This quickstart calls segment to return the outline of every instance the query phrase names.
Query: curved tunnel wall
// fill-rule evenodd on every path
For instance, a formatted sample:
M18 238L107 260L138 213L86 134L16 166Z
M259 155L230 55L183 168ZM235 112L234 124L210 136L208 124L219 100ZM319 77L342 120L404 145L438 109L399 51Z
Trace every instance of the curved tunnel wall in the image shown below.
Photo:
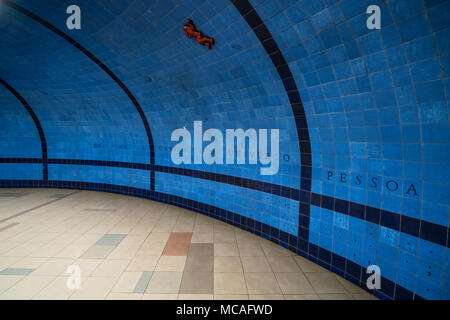
M448 239L450 186L450 134L448 113L450 30L447 16L450 11L450 1L415 0L371 1L356 0L274 1L186 1L115 1L106 7L101 1L4 1L0 2L0 76L9 86L0 86L1 116L0 186L68 187L100 190L137 195L186 207L222 219L268 238L364 286L367 266L375 264L381 267L382 287L374 293L383 298L400 299L450 299ZM204 128L280 129L280 169L277 175L261 176L256 165L174 165L170 158L172 130L186 126L191 132L194 120L202 120ZM210 51L184 37L181 26L191 17L200 30L215 38L216 46ZM70 31L65 27L66 7L76 3L82 8L82 30ZM373 31L366 29L366 9L369 4L379 4L382 14L382 29ZM48 160L42 155L42 137L23 101L31 107L42 128L47 144ZM43 173L48 165L48 180Z

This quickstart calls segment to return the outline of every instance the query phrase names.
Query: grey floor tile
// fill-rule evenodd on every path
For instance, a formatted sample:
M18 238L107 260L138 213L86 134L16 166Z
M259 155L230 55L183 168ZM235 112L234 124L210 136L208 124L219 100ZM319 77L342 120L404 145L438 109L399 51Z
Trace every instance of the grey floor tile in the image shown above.
M214 244L212 243L191 243L189 250L188 255L205 256L213 256L214 254Z
M145 292L153 274L153 272L148 271L144 271L146 272L143 272L133 292L136 293L145 293Z
M214 257L212 256L197 256L193 255L195 256L188 256L186 262L185 268L184 271L187 272L213 272L214 270Z
M109 246L93 245L80 256L80 259L105 259L115 248L115 246Z
M6 268L1 271L0 270L0 275L28 275L37 269L21 268Z
M214 294L214 272L184 272L180 288L180 294Z
M116 246L124 239L126 235L124 234L106 234L100 238L96 243L96 245L105 246Z

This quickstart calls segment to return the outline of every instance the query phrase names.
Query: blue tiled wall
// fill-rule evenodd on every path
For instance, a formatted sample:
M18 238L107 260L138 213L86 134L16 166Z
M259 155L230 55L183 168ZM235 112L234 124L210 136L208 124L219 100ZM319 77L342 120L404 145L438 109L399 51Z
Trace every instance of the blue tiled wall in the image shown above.
M296 201L278 196L216 182L207 181L196 178L184 177L163 173L157 173L156 177L157 179L156 191L169 194L173 194L180 197L193 200L215 206L272 226L293 235L297 236L298 228L298 218L299 206L298 201Z
M151 164L149 140L142 120L126 93L109 75L78 49L44 26L10 6L0 3L0 75L26 99L41 122L47 141L49 159L99 160L131 163L125 168L112 165L48 164L49 180L98 183L149 190L150 171L133 167L133 163L171 167L170 150L176 144L169 139L172 130L185 126L191 131L195 120L203 121L204 130L211 128L276 128L280 129L280 170L276 176L261 176L256 165L181 165L187 169L250 179L296 189L300 187L301 166L297 127L288 95L273 62L253 30L229 0L114 1L108 5L101 1L49 1L15 0L17 4L47 21L89 50L123 82L139 103L150 125L156 158ZM370 221L312 204L306 236L310 244L336 254L364 268L371 264L380 265L383 278L426 299L450 299L450 272L448 232L450 213L450 132L448 106L450 90L450 1L434 0L302 0L249 0L281 51L295 80L306 115L312 152L311 193L385 210L406 220L427 223L447 231L444 241L429 241L420 236L385 223ZM297 237L300 212L305 205L295 199L226 183L156 171L154 191L214 206L260 222ZM17 99L0 85L0 158L41 158L39 136L31 118ZM40 180L42 164L1 163L0 180ZM182 26L190 17L200 30L215 38L216 46L210 51L183 36ZM66 7L76 3L82 8L82 29L70 31L65 27ZM381 7L381 30L366 29L366 9L372 3ZM397 290L381 292L384 298L404 298ZM309 255L321 263L321 256L310 251ZM344 267L342 274L351 277Z
M0 163L0 180L38 180L42 179L42 164L28 164L6 163Z
M133 188L149 189L150 185L149 172L143 170L123 168L117 168L80 165L49 165L49 180L65 181L88 182L107 184L113 185L135 187Z
M31 117L27 111L15 97L1 85L0 88L0 99L1 103L0 114L0 157L6 158L10 157L39 158L41 157L41 148L39 135Z

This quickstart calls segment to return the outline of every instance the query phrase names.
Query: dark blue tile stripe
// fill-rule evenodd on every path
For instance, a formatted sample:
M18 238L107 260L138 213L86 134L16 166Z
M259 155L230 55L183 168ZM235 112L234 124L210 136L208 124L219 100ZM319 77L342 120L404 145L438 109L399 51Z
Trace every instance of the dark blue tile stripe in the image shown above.
M329 270L342 276L365 290L374 294L378 297L384 299L417 300L423 298L385 278L381 276L381 290L369 291L365 285L368 276L366 272L366 268L330 251L312 244L307 248L302 248L302 240L285 232L265 224L229 211L220 208L177 196L148 190L129 187L96 183L65 181L17 180L0 180L0 187L6 188L19 187L27 188L32 187L74 189L108 192L141 197L170 204L201 213L233 225L267 239L280 245L316 263Z
M72 159L49 159L49 164L75 165L95 166L108 167L125 168L145 170L151 170L152 166L153 165L141 163L121 162L117 161L99 160Z
M48 167L47 163L48 157L47 148L47 144L44 132L40 122L37 116L32 108L19 92L16 91L11 85L7 83L4 79L0 78L0 83L14 95L18 99L28 112L32 118L38 132L40 138L42 157L41 162L43 166L42 176L44 181L48 180ZM35 161L31 163L36 163Z
M256 11L248 0L230 0L231 2L239 12L258 38L271 60L278 73L290 102L293 114L295 120L299 144L301 168L300 175L300 192L311 193L311 182L312 164L311 145L307 121L303 105L295 80L287 62L272 35ZM309 202L305 202L300 206L299 215L299 229L297 234L307 242L309 238L309 223L310 209Z
M0 158L0 163L28 163L41 164L43 163L43 159L41 158Z
M99 59L92 53L75 40L45 20L22 7L9 0L4 0L5 5L9 6L10 8L14 9L50 30L65 40L85 55L97 65L121 88L131 101L139 114L144 125L149 145L150 153L150 162L152 165L155 161L155 155L153 139L148 121L146 116L140 105L134 96L124 83ZM153 192L155 183L154 172L150 172L150 188Z
M126 168L144 170L155 172L160 172L191 177L206 180L227 184L276 195L282 197L298 201L300 209L311 205L354 217L363 220L399 231L443 246L450 247L448 240L450 233L449 228L426 221L373 207L349 201L315 193L306 193L293 188L250 179L208 172L182 168L138 163L98 160L66 159L48 159L49 164L96 166ZM42 159L30 158L0 158L0 163L40 163ZM309 228L309 219L304 216L302 220L299 220L299 227L306 232ZM300 240L304 240L304 245L307 246L307 240L299 232Z

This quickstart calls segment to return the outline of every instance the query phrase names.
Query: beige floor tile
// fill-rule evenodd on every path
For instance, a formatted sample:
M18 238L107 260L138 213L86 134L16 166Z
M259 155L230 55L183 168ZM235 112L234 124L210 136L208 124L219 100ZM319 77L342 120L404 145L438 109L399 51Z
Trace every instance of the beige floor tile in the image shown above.
M56 253L56 257L63 258L72 258L76 259L80 257L82 254L88 250L90 246L89 244L85 245L77 245L71 244L62 249L57 255Z
M118 247L123 246L123 247L134 246L138 246L138 247L143 244L146 238L146 235L137 235L129 234L125 236L125 237L121 242Z
M133 229L134 225L125 225L121 226L116 226L109 230L110 233L113 234L127 234Z
M87 277L91 276L95 269L101 264L103 260L95 259L78 259L73 262L73 265L78 266L80 269L81 277ZM66 275L67 273L68 272L64 271L60 274L62 275Z
M32 243L26 242L14 247L3 254L4 256L21 257L25 257L29 255L40 248L44 246L43 244L39 243Z
M284 295L285 300L320 300L319 296L318 296L315 294L287 294L289 295Z
M248 300L249 298L249 296L247 295L243 295L223 294L215 294L214 296L214 300Z
M33 241L31 242L36 243L40 243L45 244L49 243L59 235L58 233L49 233L43 232L36 235L36 236L32 238Z
M214 295L210 294L179 294L178 296L178 300L214 300Z
M193 232L191 243L213 243L213 233L211 232Z
M122 273L127 267L130 262L130 260L103 260L99 265L94 271L91 276L98 277L119 277Z
M300 268L292 257L267 257L267 259L274 273L275 272L301 272Z
M195 224L198 225L210 225L212 226L216 220L216 219L200 214L197 214L196 217Z
M193 232L194 226L193 224L176 224L174 228L173 227L173 232Z
M291 256L294 254L293 253L286 249L278 245L268 242L262 242L261 245L263 249L264 253L267 257L276 257Z
M363 292L361 293L352 293L353 298L356 300L379 300L374 295L367 292Z
M143 295L142 300L177 300L178 296L178 294L149 294L147 293Z
M247 294L247 288L245 280L243 273L214 273L214 294Z
M267 295L250 294L249 296L249 300L285 300L283 295L279 294L281 295L271 294L272 295L266 294Z
M276 278L283 294L315 294L314 289L308 281L303 273L275 273Z
M216 256L215 258L214 256L214 272L243 272L243 270L240 257L220 257Z
M114 227L111 225L103 224L99 224L95 226L88 230L89 233L100 233L104 234L111 233L110 230Z
M92 245L98 241L104 234L102 233L87 233L89 234L85 234L81 235L74 243L71 244L78 245Z
M129 293L133 292L140 278L141 278L142 272L124 272L115 284L111 291L114 292Z
M52 275L56 276L59 275L67 270L68 266L69 266L73 265L74 259L56 258L51 258L47 260L41 265L33 272L33 276L36 275L46 275L50 276Z
M140 248L136 254L137 256L144 255L151 255L160 256L162 253L165 247L166 243L162 242L157 242L153 243L144 243Z
M48 260L48 258L27 257L26 257L17 261L9 266L11 268L19 268L32 269L36 269L40 267L44 262Z
M69 298L71 300L78 300L95 299L93 300L105 299L117 280L117 277L90 277L83 281L80 289L75 291Z
M2 270L8 267L13 264L22 259L21 257L17 257L5 256L4 257L0 256L0 270Z
M320 266L300 256L293 256L293 257L295 261L299 266L302 271L306 273L306 272L310 273L311 272L327 272L329 271Z
M33 296L33 300L66 300L77 290L73 289L70 289L67 284L69 277L63 276L59 276L52 281L38 293Z
M153 230L150 234L145 241L145 243L156 243L161 242L166 243L170 235L170 232L156 232Z
M234 243L214 243L214 255L217 256L234 256L238 257L239 255L238 245Z
M52 245L53 244L70 245L71 244L81 236L77 234L63 233L64 234L60 234L51 241Z
M323 300L355 300L354 298L351 294L339 293L334 293L329 294L319 294L320 299Z
M194 234L197 233L213 233L213 225L211 224L196 224L193 230Z
M249 232L244 231L237 229L236 234L236 238L238 243L259 243L260 239L258 236Z
M146 236L152 231L153 227L153 225L145 225L137 224L130 230L129 234L141 234Z
M347 291L348 292L352 294L362 294L367 293L365 290L349 281L337 275L336 276L337 280L340 282Z
M129 245L125 244L121 244L115 248L108 256L107 259L132 259L136 254L140 247L140 244L133 244Z
M182 276L182 272L167 272L155 271L153 274L151 279L147 287L147 293L170 294L178 294L181 282Z
M0 255L6 255L5 253L18 246L24 244L20 242L0 242Z
M26 276L20 276L4 275L0 275L0 294L4 292L8 289L10 288L25 277Z
M144 294L138 293L116 293L112 292L107 295L106 300L141 300L143 295Z
M258 243L250 242L252 243L238 243L239 252L241 256L264 256L264 253L260 244Z
M213 231L216 233L235 233L236 228L233 226L223 222L219 221L217 222L219 223L215 223L213 227Z
M215 232L214 235L214 243L236 243L236 238L234 232Z
M273 273L245 273L245 278L249 294L263 294L261 295L268 294L281 294L281 290Z
M173 232L175 226L170 224L166 224L162 225L158 224L154 227L153 232L161 233L168 232L170 233Z
M164 271L181 272L183 271L186 263L186 256L161 256L156 266L155 270L158 271Z
M57 277L45 276L27 276L5 291L0 295L0 300L13 300L26 299L26 300L30 299L39 292L53 280Z
M160 257L158 256L135 256L131 261L127 268L128 271L154 271Z
M48 244L41 247L34 251L29 255L32 257L55 257L58 253L64 249L65 245L58 245Z
M272 270L266 258L264 257L241 257L244 272L255 272L259 273L264 272L272 272Z
M347 291L341 283L337 279L335 275L329 272L327 273L305 273L305 275L311 284L314 289L316 293L320 294L331 293L347 293Z

